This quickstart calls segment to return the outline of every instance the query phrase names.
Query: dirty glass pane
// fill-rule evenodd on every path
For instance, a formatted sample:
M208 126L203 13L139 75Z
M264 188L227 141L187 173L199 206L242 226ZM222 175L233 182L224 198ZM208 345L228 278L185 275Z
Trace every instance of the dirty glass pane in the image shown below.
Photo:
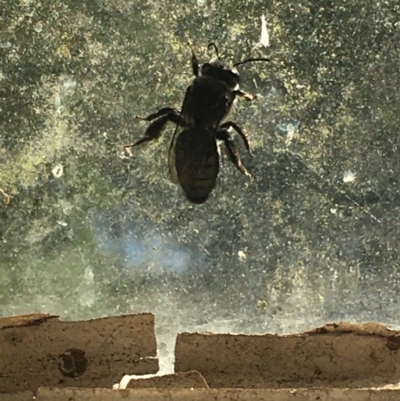
M294 332L335 320L379 321L392 326L399 323L399 232L400 14L399 1L208 1L136 1L132 0L50 1L0 1L0 316L43 311L59 314L67 320L146 311L155 312L160 335L186 330L206 330L244 332ZM185 91L192 79L190 43L202 63L215 56L215 51L206 47L209 42L216 42L221 59L228 65L253 57L269 57L271 62L255 62L238 66L242 90L259 95L252 103L240 98L232 118L248 132L255 157L248 154L239 135L234 136L244 164L258 179L252 180L240 173L230 161L222 145L219 181L207 202L196 206L187 201L180 187L171 182L168 171L168 151L175 126L170 123L161 139L133 148L131 157L122 148L141 137L149 123L135 119L166 107L181 108ZM261 15L265 16L267 31L261 36Z

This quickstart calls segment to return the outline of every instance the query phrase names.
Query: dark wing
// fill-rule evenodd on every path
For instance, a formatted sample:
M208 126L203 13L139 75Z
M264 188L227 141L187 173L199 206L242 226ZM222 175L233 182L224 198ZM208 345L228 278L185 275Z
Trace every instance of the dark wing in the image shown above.
M181 128L177 126L170 146L168 160L169 172L171 181L175 184L179 184L179 180L176 169L175 164L176 155L175 152L176 143L182 130Z
M216 184L219 171L219 154L215 137L215 133L213 129L207 129L203 127L189 128L182 131L176 138L174 148L174 155L175 169L179 182L183 189L187 198L193 203L200 204L206 201Z
M179 180L175 164L175 157L176 159L175 151L176 143L179 137L183 130L184 129L177 124L174 133L169 149L168 162L170 177L171 181L176 184L179 184ZM191 98L192 89L192 85L187 88L181 110L181 116L186 123L188 123L188 119L186 111L188 107L188 103Z

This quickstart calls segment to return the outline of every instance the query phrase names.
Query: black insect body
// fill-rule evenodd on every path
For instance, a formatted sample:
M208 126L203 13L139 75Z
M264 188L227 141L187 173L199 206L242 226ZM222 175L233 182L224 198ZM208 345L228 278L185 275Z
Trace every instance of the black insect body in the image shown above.
M192 67L195 78L191 85L187 88L181 112L171 108L164 108L155 113L140 119L152 122L147 129L143 138L130 145L126 145L125 148L136 146L142 143L159 138L163 132L168 121L176 124L176 129L169 150L169 169L172 182L180 184L183 189L188 200L196 204L200 204L206 201L216 184L220 166L217 139L225 144L230 160L244 175L253 177L242 164L239 153L234 142L231 137L231 129L235 130L242 138L248 151L251 152L247 136L243 130L235 123L231 121L226 121L238 96L250 101L254 100L256 96L244 92L239 89L240 78L237 72L224 66L219 62L212 62L203 64L200 71L198 60L192 50ZM259 59L251 59L246 61L254 61Z

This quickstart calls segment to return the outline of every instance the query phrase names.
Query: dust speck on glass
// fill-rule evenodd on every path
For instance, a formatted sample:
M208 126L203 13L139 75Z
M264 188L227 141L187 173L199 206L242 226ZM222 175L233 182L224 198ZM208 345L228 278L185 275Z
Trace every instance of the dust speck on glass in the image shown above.
M206 330L241 332L294 332L335 320L378 321L391 325L399 324L400 159L399 155L400 93L400 9L397 0L352 2L300 1L163 1L95 0L83 2L57 1L5 2L1 9L0 85L0 316L44 311L59 314L66 320L148 311L156 313L159 331ZM202 63L216 55L207 49L208 42L216 42L222 61L229 66L250 57L269 57L271 62L240 65L241 90L260 95L253 103L240 99L231 118L247 131L255 156L251 157L236 134L235 139L245 165L258 179L253 181L238 172L221 147L221 166L217 185L204 205L192 205L168 176L168 150L175 126L170 123L160 139L132 149L132 157L125 156L123 146L141 137L149 123L135 119L166 107L181 108L184 92L193 79L189 42Z

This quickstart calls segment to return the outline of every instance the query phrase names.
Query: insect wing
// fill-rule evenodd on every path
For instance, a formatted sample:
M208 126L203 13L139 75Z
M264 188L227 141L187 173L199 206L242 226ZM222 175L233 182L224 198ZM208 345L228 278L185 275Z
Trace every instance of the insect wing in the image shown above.
M191 202L199 204L205 202L208 198L216 183L219 171L219 155L214 130L202 127L184 129L177 138L174 148L175 166L179 182L187 197Z
M181 134L184 129L177 124L175 128L175 131L170 145L168 158L168 162L170 177L171 181L175 184L179 184L179 180L176 168L176 144L180 134ZM181 111L181 116L186 123L188 122L187 113L186 111L188 107L188 105L191 100L192 89L192 85L187 88L184 99Z
M170 177L171 181L175 184L179 184L179 180L176 168L176 143L182 131L182 128L177 126L173 136L173 138L170 145L168 158L168 162Z

